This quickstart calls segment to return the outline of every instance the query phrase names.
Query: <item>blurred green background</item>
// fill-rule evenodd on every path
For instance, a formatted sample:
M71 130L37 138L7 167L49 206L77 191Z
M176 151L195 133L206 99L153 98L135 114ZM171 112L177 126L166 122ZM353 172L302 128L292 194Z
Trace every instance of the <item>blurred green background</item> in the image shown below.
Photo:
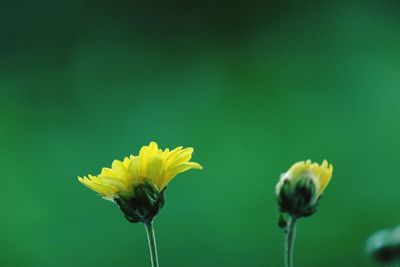
M319 162L326 158L335 165L334 177L322 200L319 212L299 223L295 251L295 266L377 266L364 254L364 243L369 234L383 227L393 227L400 222L399 195L400 107L400 6L398 1L235 1L47 1L3 1L0 18L0 95L2 191L0 195L0 266L106 266L150 266L144 225L127 223L114 203L104 201L77 181L77 175L95 174L114 160L137 151L153 139L163 148L181 145L195 147L194 160L204 165L204 171L191 171L178 176L167 189L165 206L155 221L161 266L283 266L283 235L277 225L277 210L274 188L280 174L288 169L293 162L309 158Z

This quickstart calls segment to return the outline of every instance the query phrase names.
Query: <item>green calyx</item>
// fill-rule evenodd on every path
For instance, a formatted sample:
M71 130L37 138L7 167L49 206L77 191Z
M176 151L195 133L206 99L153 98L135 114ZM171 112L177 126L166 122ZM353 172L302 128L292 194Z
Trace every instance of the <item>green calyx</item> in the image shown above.
M319 198L316 192L316 186L313 180L310 177L304 176L295 181L285 180L278 193L277 199L279 207L281 212L287 213L293 217L297 218L302 217L306 217L311 215L317 210L319 202Z
M164 190L160 192L157 189L150 181L145 181L145 182L134 187L134 192L133 196L129 197L120 196L119 198L114 199L127 219L129 221L133 223L143 222L146 223L150 223L157 214L164 204Z

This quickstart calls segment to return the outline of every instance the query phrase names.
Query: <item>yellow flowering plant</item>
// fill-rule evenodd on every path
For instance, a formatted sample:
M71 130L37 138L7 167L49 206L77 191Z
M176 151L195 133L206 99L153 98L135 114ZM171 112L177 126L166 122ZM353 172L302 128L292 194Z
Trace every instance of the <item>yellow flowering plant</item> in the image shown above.
M285 261L287 267L292 267L292 254L296 223L299 218L309 216L316 212L322 194L331 180L334 167L325 160L320 165L317 163L312 163L311 160L297 162L292 165L288 171L281 175L280 179L276 186L276 193L279 209L280 210L279 225L283 228L286 235L286 252Z
M178 147L170 151L168 148L164 150L158 148L157 142L150 142L149 146L143 146L137 156L133 155L126 157L121 161L117 160L113 161L111 168L103 168L98 176L89 175L84 177L78 177L79 181L86 186L99 194L105 199L116 203L129 221L133 223L142 222L146 225L146 229L148 234L151 256L153 266L158 266L158 262L153 225L153 220L164 204L164 191L171 180L180 173L193 169L202 169L201 165L194 162L190 162L194 148L188 148Z

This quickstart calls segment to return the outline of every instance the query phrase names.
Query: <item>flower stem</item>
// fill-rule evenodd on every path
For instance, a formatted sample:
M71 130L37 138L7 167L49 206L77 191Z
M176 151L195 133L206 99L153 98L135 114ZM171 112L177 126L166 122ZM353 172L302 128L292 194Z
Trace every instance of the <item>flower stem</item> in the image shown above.
M147 222L146 224L145 222L145 226L147 234L150 252L152 267L159 267L158 260L157 251L155 234L153 224L153 222Z
M292 216L289 220L286 235L285 254L285 266L288 267L293 267L293 252L294 242L296 230L296 226L297 218L293 217Z

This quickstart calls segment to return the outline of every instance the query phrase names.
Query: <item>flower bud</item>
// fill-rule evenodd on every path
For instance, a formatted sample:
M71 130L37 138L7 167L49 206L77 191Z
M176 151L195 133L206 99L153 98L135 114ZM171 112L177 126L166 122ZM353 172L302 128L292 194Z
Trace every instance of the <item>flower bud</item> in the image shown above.
M296 218L309 216L317 210L321 194L328 184L331 178L333 169L332 165L329 165L325 160L321 165L321 166L308 160L309 161L295 163L286 173L282 174L279 182L276 187L276 193L280 211L288 214Z
M289 213L291 215L295 217L303 217L308 216L315 212L318 206L318 198L315 192L316 192L314 181L310 177L304 176L296 181L285 180L281 187L279 189L278 198L278 202L281 212Z
M368 254L369 254L377 261L384 264L391 263L400 260L400 226L392 230L385 229L377 232L370 236L366 243L366 249Z

